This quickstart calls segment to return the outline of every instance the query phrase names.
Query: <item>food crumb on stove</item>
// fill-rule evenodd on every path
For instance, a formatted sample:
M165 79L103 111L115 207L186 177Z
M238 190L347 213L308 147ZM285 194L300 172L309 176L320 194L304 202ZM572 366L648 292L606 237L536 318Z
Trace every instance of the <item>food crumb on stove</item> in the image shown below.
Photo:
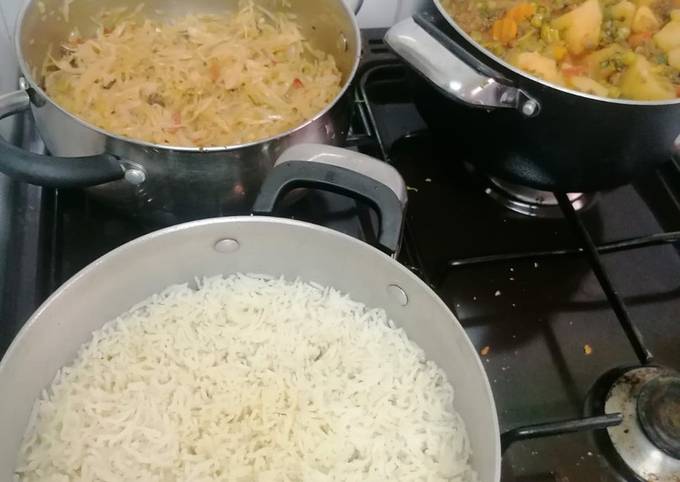
M425 178L425 182L427 183L431 183L432 181L432 179L430 178Z
M588 344L585 344L583 348L585 355L591 355L593 350L592 351L592 347Z
M501 367L502 371L506 371L509 367L507 366L503 366Z
M589 456L593 456L593 453L590 451L588 451L587 454Z
M534 262L533 264L534 268L538 268L539 267L539 263L538 262Z
M514 281L516 279L513 277L509 277L510 282L511 281Z
M512 267L510 267L510 271L513 272L514 272L514 268Z
M494 294L494 296L498 297L499 296L501 295L501 291L499 290L497 290Z
M488 345L486 346L485 346L480 350L480 354L483 356L487 356L490 351L490 346Z
M407 186L407 191L409 191L418 192L418 188L413 187L411 186Z
M475 296L473 296L473 300L476 301L477 299L477 297Z
M512 303L512 307L515 308L516 308L516 303Z

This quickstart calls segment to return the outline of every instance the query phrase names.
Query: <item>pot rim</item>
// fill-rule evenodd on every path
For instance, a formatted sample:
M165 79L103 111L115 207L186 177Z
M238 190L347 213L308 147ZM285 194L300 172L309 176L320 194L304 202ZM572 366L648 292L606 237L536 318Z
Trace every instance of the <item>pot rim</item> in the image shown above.
M549 82L514 66L498 56L477 42L461 28L453 18L444 8L440 0L433 0L434 3L442 17L474 48L482 53L488 58L508 70L521 77L526 78L545 87L557 90L567 94L572 95L590 100L613 104L637 106L667 106L680 104L680 98L669 100L646 100L646 101L627 99L618 99L598 96L586 93L563 86Z
M340 91L326 106L312 117L300 124L284 132L265 138L240 144L221 146L198 147L184 146L178 146L167 144L159 144L114 134L91 123L75 115L55 102L34 79L30 69L26 63L23 55L21 43L21 35L25 16L35 0L25 2L25 4L18 15L14 36L15 51L22 75L32 90L36 91L44 100L81 125L107 137L112 139L145 148L149 148L159 151L171 151L196 153L209 152L229 152L270 143L284 138L304 129L329 112L347 92L354 79L360 63L362 49L361 44L361 35L356 16L350 9L346 2L342 0L336 0L341 6L350 20L357 49L352 66Z

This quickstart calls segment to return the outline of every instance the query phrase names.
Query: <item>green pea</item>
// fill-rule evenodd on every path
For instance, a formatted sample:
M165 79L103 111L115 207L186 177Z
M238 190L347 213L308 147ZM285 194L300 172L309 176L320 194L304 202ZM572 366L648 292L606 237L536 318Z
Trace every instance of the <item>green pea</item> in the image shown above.
M622 27L618 28L616 35L617 40L624 40L628 38L630 36L631 32L630 28L623 26L625 27Z
M622 55L621 59L622 63L628 66L633 64L634 63L636 59L636 55L633 51L629 50Z
M540 36L542 40L549 44L555 42L559 40L559 31L547 25L543 25L541 28L541 32Z

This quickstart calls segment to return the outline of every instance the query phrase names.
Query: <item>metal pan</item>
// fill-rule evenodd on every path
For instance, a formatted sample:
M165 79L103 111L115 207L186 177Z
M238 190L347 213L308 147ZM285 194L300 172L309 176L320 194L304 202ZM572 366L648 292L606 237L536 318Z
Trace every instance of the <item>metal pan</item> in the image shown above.
M76 28L84 36L91 34L96 26L91 18L107 8L136 7L141 3L135 0L74 0L67 21L62 14L63 0L29 0L19 16L15 37L16 49L23 78L20 90L0 96L0 119L30 110L50 155L41 155L20 149L0 138L0 172L32 184L56 187L83 187L99 199L117 207L163 224L169 224L202 217L248 212L260 186L278 156L289 146L305 142L343 144L348 132L351 112L348 90L356 71L361 56L360 34L354 13L343 0L298 0L287 5L279 1L255 0L271 9L295 14L305 36L313 46L333 55L342 74L342 87L337 96L317 115L291 130L272 137L245 144L203 148L190 148L148 143L110 133L78 118L54 103L43 89L42 80L38 74L51 46L62 45ZM225 13L237 8L239 0L204 0L189 2L177 0L151 0L143 2L140 17L165 20L192 13ZM351 5L358 10L363 2L352 0Z
M50 382L58 369L71 361L80 345L88 340L92 332L136 303L172 284L190 282L196 277L239 272L263 273L310 281L337 288L371 307L381 307L446 373L455 390L455 407L466 423L472 450L472 463L482 482L497 482L500 478L501 445L496 411L488 380L476 351L453 314L429 287L384 251L393 253L398 248L406 199L405 183L392 167L368 157L341 149L315 145L302 145L290 149L281 157L263 187L254 208L260 214L270 214L278 201L286 192L301 187L313 187L341 192L369 202L379 212L382 223L379 240L382 251L353 238L316 225L264 216L219 218L188 223L152 233L122 246L88 266L66 283L41 306L22 329L0 363L0 426L4 435L0 440L0 480L11 480L16 456L34 401Z

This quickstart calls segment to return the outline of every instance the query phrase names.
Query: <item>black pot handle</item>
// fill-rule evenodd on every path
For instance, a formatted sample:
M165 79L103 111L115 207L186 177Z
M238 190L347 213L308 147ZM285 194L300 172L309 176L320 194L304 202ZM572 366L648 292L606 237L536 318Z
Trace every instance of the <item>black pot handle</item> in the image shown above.
M124 169L119 159L109 154L102 154L84 157L55 157L37 154L30 152L13 145L0 136L0 171L14 179L40 186L61 188L84 187L92 186L124 178ZM29 109L31 103L29 94L24 90L14 92L0 96L0 119L23 112Z
M605 429L611 427L620 425L624 419L621 413L613 413L578 419L560 421L516 428L503 433L501 436L501 449L503 454L514 442L526 440L579 432Z
M407 199L406 186L401 176L392 166L368 156L349 150L330 146L313 144L300 144L290 148L281 155L262 186L253 208L253 214L270 215L274 213L278 201L287 193L296 188L313 188L342 194L368 203L377 210L380 219L380 232L377 244L382 250L391 254L397 253L400 245Z

